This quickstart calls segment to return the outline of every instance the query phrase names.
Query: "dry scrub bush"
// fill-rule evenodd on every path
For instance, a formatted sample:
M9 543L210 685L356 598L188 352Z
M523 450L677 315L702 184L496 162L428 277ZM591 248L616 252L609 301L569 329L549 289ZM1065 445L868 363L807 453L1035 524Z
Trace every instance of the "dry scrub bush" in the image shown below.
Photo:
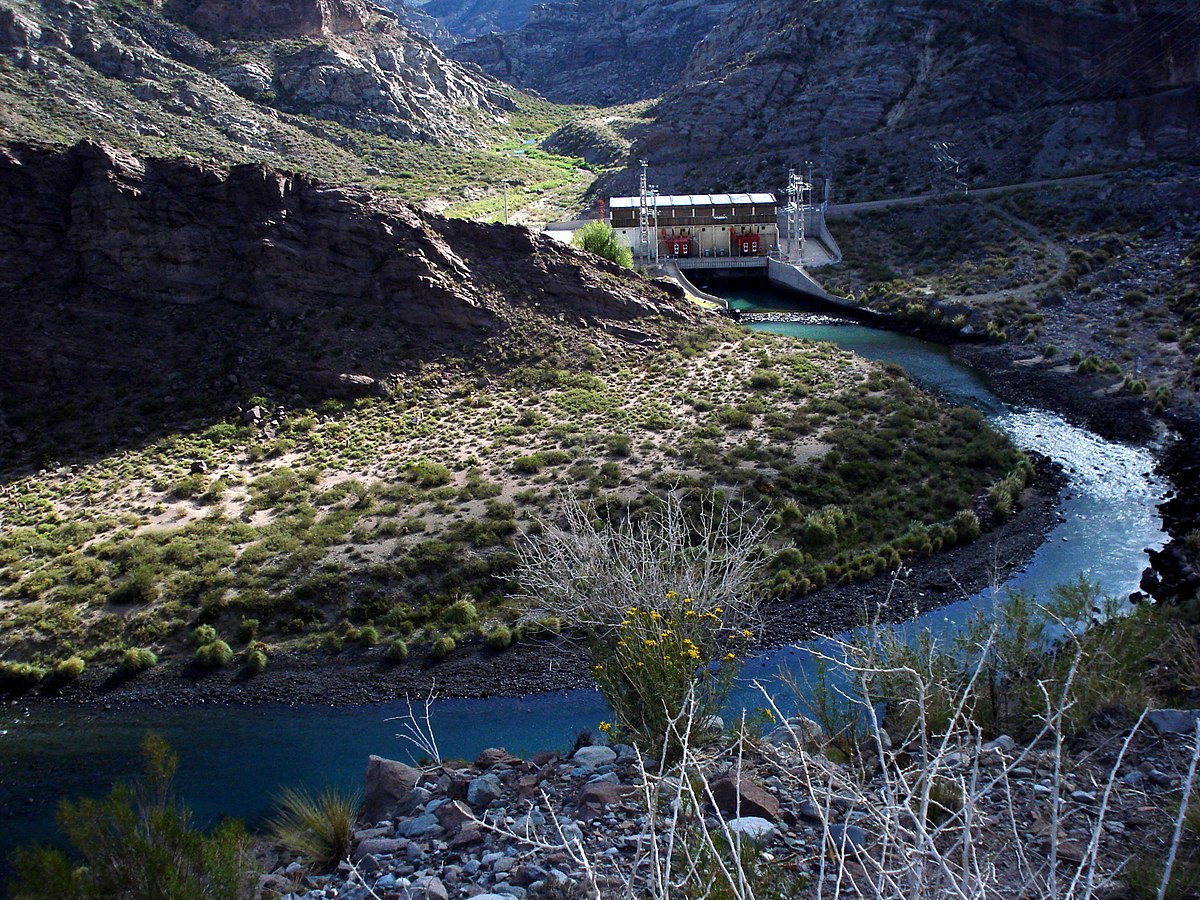
M700 705L699 724L719 709L727 694L742 648L758 618L758 586L765 566L762 545L769 533L762 520L709 497L689 509L677 493L671 493L639 520L593 522L591 509L573 498L563 499L560 527L545 521L539 533L519 546L518 584L526 622L558 617L583 628L588 636L597 682L617 717L619 731L646 751L656 750L669 732L667 725L689 696ZM668 745L666 752L673 757L677 748Z

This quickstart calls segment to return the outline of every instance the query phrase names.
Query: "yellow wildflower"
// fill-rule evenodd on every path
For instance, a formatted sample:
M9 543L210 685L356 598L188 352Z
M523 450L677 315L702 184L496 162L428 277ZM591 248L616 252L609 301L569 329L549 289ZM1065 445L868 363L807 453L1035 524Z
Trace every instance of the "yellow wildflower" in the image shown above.
M716 607L713 611L717 614L722 614L723 612L723 608L721 607Z
M693 598L689 597L685 597L682 602L685 604L691 604L694 602Z
M657 641L652 639L645 639L645 646L649 647L653 647L657 645Z
M748 629L743 629L741 633L746 638L753 638L753 632Z
M729 662L736 660L736 655L731 652L724 655L724 661Z
M662 618L661 614L656 611L650 611L650 617L655 620L658 620Z
M699 650L696 646L693 645L687 649L685 655L693 659L698 659L700 655Z
M677 593L673 590L668 590L665 594L665 598L669 600L677 598Z
M612 723L602 721L598 726L598 729L602 732L606 734L610 733L612 731L613 725Z
M697 613L693 610L690 609L685 612L685 616L690 617L696 617Z

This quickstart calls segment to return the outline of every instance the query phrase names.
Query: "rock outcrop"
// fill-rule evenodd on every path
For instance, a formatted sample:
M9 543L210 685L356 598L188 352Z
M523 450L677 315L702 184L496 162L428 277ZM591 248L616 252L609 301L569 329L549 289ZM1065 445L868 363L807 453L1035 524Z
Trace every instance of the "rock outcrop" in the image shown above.
M506 32L516 30L525 25L535 4L534 0L431 0L422 7L425 12L439 20L452 34L463 37L473 37L495 32ZM539 5L557 5L564 0L550 0Z
M288 113L310 116L400 139L459 146L483 146L491 129L501 126L515 106L507 88L477 70L450 61L426 35L405 28L395 14L363 0L288 0L284 2L211 0L160 7L153 4L122 12L101 4L44 0L27 6L0 0L0 54L21 70L61 76L64 62L89 69L77 80L59 81L56 90L78 92L83 105L106 101L88 75L120 80L141 100L161 103L177 114L215 124L249 146L261 146L272 123L259 123L258 112L232 111L224 87L257 104Z
M695 0L680 0L666 5L645 0L620 0L600 6L581 0L569 2L533 6L526 25L515 31L485 35L458 45L450 51L455 59L479 65L486 72L521 87L530 88L557 102L608 105L656 97L677 81L696 45L709 31L739 8L728 0L706 3Z
M963 0L842 0L831 2L757 0L743 5L700 43L682 76L656 107L654 121L637 132L631 158L652 161L659 184L671 192L780 185L790 164L825 157L843 188L875 196L951 185L954 176L942 177L930 144L944 141L961 164L957 178L990 183L1195 154L1200 145L1200 46L1194 39L1195 15L1173 4L1152 0L1069 4L1051 0L1007 0L983 5ZM618 183L627 189L635 176L630 172Z
M399 201L249 165L227 169L188 161L142 159L95 144L82 144L64 153L11 146L0 154L0 291L6 324L0 342L5 371L0 387L0 406L7 414L6 437L16 432L71 444L88 432L105 446L136 438L131 430L220 410L260 390L319 403L321 398L378 390L428 362L452 356L500 360L536 359L552 345L589 343L618 352L647 352L667 334L661 320L694 321L700 314L679 298L621 268L518 227L478 224L426 215Z

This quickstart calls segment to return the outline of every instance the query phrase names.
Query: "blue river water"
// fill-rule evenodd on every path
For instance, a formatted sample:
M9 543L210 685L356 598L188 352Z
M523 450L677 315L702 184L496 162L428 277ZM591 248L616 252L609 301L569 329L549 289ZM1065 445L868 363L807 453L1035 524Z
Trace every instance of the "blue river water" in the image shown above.
M399 723L386 721L407 711L403 704L379 704L352 708L199 706L185 708L107 711L15 703L0 710L0 860L17 844L54 839L53 813L59 799L103 794L112 780L134 774L139 768L138 744L148 728L162 734L182 756L176 787L203 824L228 814L255 823L268 813L280 789L299 784L359 787L369 753L405 759L410 747L396 736ZM1167 486L1154 475L1151 451L1106 441L1046 410L1007 408L970 369L954 361L944 346L823 316L813 316L806 321L756 324L756 328L835 343L869 358L900 363L923 385L955 403L977 406L1021 445L1062 462L1070 478L1060 506L1062 520L1026 567L1004 585L1040 594L1082 572L1100 582L1107 593L1123 596L1135 589L1145 561L1144 548L1161 546L1164 540L1156 510ZM569 746L579 731L594 728L608 710L595 691L571 691L516 698L448 699L435 702L431 718L443 757L472 758L487 746L502 746L519 755ZM730 703L733 710L764 705L750 679L773 680L781 666L802 667L807 656L801 648L786 647L749 662ZM724 292L736 308L803 309L774 292L741 289ZM988 600L988 591L927 615L920 623L940 631L961 621L967 610Z

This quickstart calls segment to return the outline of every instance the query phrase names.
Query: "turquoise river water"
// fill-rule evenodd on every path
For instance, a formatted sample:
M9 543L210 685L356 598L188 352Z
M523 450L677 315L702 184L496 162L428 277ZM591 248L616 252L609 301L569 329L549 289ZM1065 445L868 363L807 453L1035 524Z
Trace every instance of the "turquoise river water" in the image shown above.
M299 784L359 786L368 753L405 759L409 749L396 735L398 724L387 719L405 713L404 704L378 704L351 708L195 706L185 708L105 711L15 703L0 710L0 860L17 844L53 838L53 812L60 798L102 794L114 779L134 774L139 767L138 745L147 728L161 733L182 756L177 788L203 823L227 814L259 822L282 787ZM954 402L978 407L1021 446L1047 455L1064 465L1070 478L1059 507L1063 517L1025 569L1004 585L1039 594L1083 571L1109 593L1122 596L1135 589L1145 561L1144 548L1161 546L1164 540L1156 508L1168 486L1152 474L1153 458L1150 450L1106 441L1045 410L1008 407L992 394L972 370L958 363L939 345L813 313L773 291L737 287L724 292L736 309L782 309L804 314L802 322L756 324L752 327L838 344L873 359L900 362L921 384ZM472 758L487 746L502 746L521 754L569 746L578 730L592 728L606 716L606 706L595 691L570 691L511 698L437 700L431 716L443 756ZM770 679L783 666L802 666L803 652L791 646L767 654L749 663L731 701L731 708L763 705L749 679ZM951 627L974 605L988 602L988 592L927 615L922 622L939 630Z

